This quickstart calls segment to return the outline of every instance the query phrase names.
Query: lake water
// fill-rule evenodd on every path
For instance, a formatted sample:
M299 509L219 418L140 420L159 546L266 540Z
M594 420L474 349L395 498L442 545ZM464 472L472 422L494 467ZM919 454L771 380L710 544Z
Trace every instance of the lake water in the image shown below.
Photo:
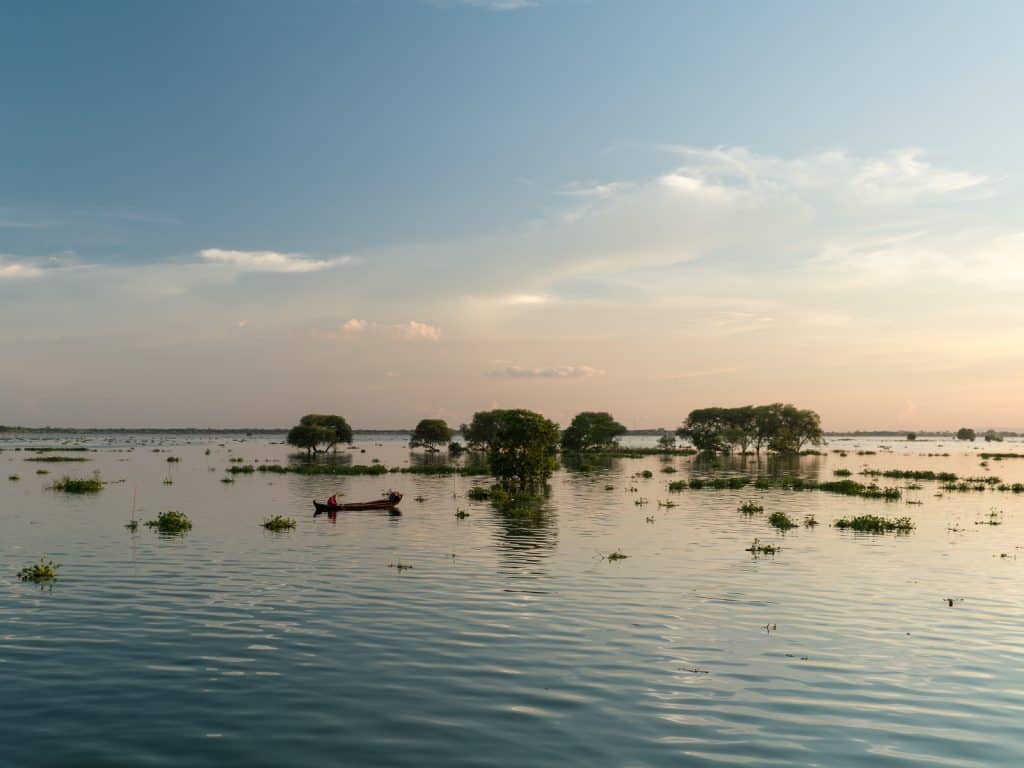
M746 766L1020 766L1024 761L1024 589L1024 495L990 491L944 494L930 481L898 503L782 489L666 492L669 479L777 470L770 462L736 458L706 465L686 456L671 459L672 475L659 458L621 459L590 473L559 471L541 514L523 519L464 498L475 479L394 474L378 478L240 474L232 485L220 482L231 459L287 461L281 437L90 436L86 463L34 464L22 447L59 444L61 436L0 442L0 766L597 766L739 765ZM1024 459L978 465L983 443L832 440L850 454L804 457L784 470L828 480L836 469L915 468L1024 481ZM373 499L390 486L405 494L400 516L366 512L314 518L310 500L343 491L346 500ZM837 517L870 513L912 517L918 528L906 536L858 534L829 526ZM195 528L182 538L125 529L133 502L142 521L170 508L187 512ZM356 463L408 464L404 442L357 435ZM45 489L54 477L95 471L111 483L95 496L70 496ZM17 581L14 574L42 554L63 565L51 590ZM779 535L765 520L774 511L816 516L821 525ZM270 534L259 523L277 513L299 521L291 533ZM755 559L745 550L755 537L783 546L779 555ZM736 507L751 498L765 505L765 515L743 516ZM994 450L1024 452L1024 444L1007 441ZM613 563L601 557L618 549L629 557ZM995 507L1002 525L985 525Z

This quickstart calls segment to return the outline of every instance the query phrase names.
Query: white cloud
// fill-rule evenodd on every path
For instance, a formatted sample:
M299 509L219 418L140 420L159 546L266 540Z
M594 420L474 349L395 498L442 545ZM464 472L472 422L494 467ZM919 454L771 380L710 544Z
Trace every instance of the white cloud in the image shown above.
M567 379L584 378L604 375L605 371L588 366L565 366L529 368L516 365L500 365L488 371L487 376L498 377L533 379Z
M315 338L335 341L359 338L371 335L376 338L386 338L406 342L426 341L435 342L439 341L441 337L441 329L436 326L416 321L411 321L403 323L383 324L356 318L352 318L339 327L330 329L314 329L312 333Z
M41 277L45 271L32 264L19 262L6 262L0 259L0 280L11 279L23 279Z
M345 256L328 259L318 259L309 257L303 254L286 253L271 251L248 251L208 248L200 251L200 255L206 262L229 265L246 272L295 273L316 272L352 262L351 257Z
M415 341L422 340L436 342L440 340L441 334L441 330L435 326L415 321L410 321L406 323L390 326L398 335L402 340L411 341Z

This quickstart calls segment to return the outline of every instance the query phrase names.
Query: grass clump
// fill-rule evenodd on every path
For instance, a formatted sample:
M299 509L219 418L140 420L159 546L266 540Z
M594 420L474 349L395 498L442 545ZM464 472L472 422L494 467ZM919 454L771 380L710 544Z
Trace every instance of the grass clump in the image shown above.
M739 512L746 515L751 515L763 513L765 508L761 505L751 500L745 502L738 507Z
M231 474L251 474L256 471L254 466L250 464L244 465L234 464L225 470Z
M687 482L682 480L678 481L673 481L668 484L668 491L675 493L681 492L687 488Z
M768 519L769 524L781 531L786 531L796 527L796 523L787 515L783 512L773 512Z
M24 461L35 462L59 463L66 462L84 462L90 459L83 457L51 456L36 456L27 458Z
M873 515L864 515L860 516L839 519L833 524L838 529L849 529L860 532L879 533L893 532L902 533L907 533L914 529L914 525L910 517L888 518Z
M262 523L262 527L273 532L280 532L296 528L296 520L279 515L273 517L264 519Z
M752 553L755 558L756 558L760 555L774 556L777 552L781 551L781 547L770 544L761 544L759 538L755 538L752 543L752 545L745 550Z
M803 523L804 527L811 528L815 527L819 524L814 514L809 514L804 517Z
M49 488L52 490L66 493L81 494L97 493L103 489L104 484L97 473L90 478L75 478L65 475L59 480L54 482Z
M834 470L833 475L839 477L848 477L852 475L852 471L848 469L843 468Z
M20 581L36 583L51 583L57 580L58 576L57 571L61 566L52 561L41 558L39 562L33 565L21 569L17 575Z
M467 496L470 500L481 501L489 500L493 493L488 489L481 486L476 486L476 485L467 490Z
M13 475L9 475L8 480L11 481L16 481L20 480L20 475L16 474L11 474Z
M629 556L624 553L620 550L615 550L604 557L604 559L610 562L614 562L623 560L628 558Z
M159 514L157 518L144 523L147 527L156 528L160 533L167 534L183 534L192 529L192 523L188 516L179 511L167 511Z
M166 460L168 464L169 463L178 463L180 462L180 458L175 456L168 456Z

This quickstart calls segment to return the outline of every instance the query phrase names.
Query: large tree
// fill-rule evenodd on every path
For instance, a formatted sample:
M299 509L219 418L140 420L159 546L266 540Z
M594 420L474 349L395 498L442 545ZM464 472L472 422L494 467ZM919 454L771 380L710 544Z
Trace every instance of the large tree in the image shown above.
M625 426L618 422L607 412L581 412L573 420L568 428L562 433L561 444L563 450L570 451L587 451L610 447L614 445L616 439L627 431Z
M556 459L560 435L558 424L551 421L539 414L528 410L517 409L501 411L495 422L495 429L490 439L488 455L491 472L503 486L511 490L534 488L544 483L557 467Z
M782 407L780 414L781 424L769 440L769 448L779 453L799 453L805 445L820 445L824 440L819 414L811 410L797 408L793 405L787 404Z
M321 445L326 449L333 449L341 442L351 443L353 439L353 432L350 426L343 417L331 414L307 414L301 418L299 423L288 432L287 441L290 445L306 449L308 453L318 453Z
M726 446L724 432L727 425L725 413L728 409L717 407L692 410L676 433L679 437L690 441L698 451L714 452L723 450Z
M505 411L500 409L476 412L469 425L462 425L461 431L468 445L472 448L478 450L489 450L497 433L499 422Z
M976 437L976 434L974 430L970 428L962 427L956 432L956 439L967 441L974 441Z
M448 443L454 433L449 427L444 419L423 419L417 425L410 438L410 447L425 447L431 451L437 451L439 445Z

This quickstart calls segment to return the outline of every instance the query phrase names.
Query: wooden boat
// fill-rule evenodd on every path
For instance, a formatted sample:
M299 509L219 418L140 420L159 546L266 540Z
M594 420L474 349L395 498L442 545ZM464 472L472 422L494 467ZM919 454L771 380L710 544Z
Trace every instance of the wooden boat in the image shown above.
M396 508L402 499L402 493L393 492L386 497L376 501L330 505L313 500L314 506L316 513L333 513L341 511L361 511L384 510L392 510Z

